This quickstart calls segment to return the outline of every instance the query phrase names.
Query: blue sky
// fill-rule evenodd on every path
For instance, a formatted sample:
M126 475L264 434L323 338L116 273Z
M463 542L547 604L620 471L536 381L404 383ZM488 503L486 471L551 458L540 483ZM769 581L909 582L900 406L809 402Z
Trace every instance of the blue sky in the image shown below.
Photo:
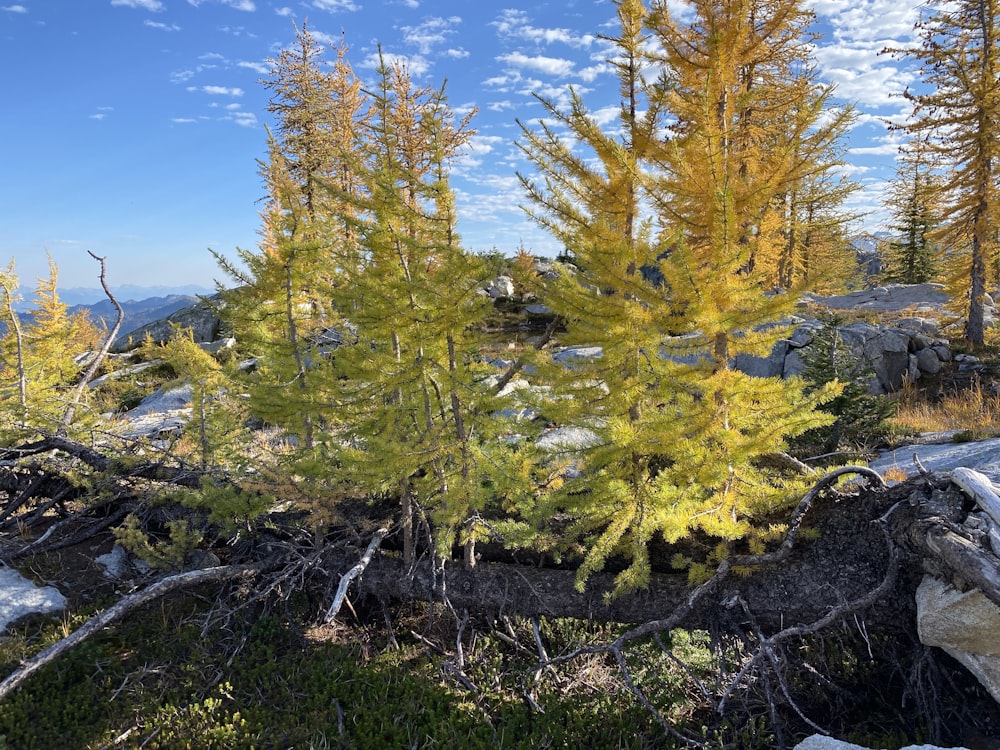
M517 119L528 122L542 113L530 95L533 90L559 102L574 85L592 108L613 116L617 86L605 63L608 47L597 35L616 33L611 0L540 2L473 0L41 0L0 0L0 64L5 71L4 115L0 122L4 180L0 181L0 264L14 259L25 293L47 272L47 252L60 266L60 287L96 287L98 267L86 251L106 257L110 285L210 285L220 274L208 247L232 257L237 247L255 248L263 190L256 161L264 155L267 92L259 83L269 59L294 39L294 24L308 20L310 30L335 42L343 32L356 73L367 79L378 44L387 55L404 57L416 82L437 86L447 79L449 103L461 114L477 106L476 136L454 171L464 244L470 249L512 252L520 245L544 255L560 249L524 217L515 173L526 168L516 149ZM836 84L839 97L856 105L861 115L850 136L849 173L865 186L851 207L874 212L865 227L878 230L880 193L893 174L896 142L881 118L899 118L907 109L898 92L915 79L905 66L877 52L911 42L918 4L912 0L805 0L817 15L817 63L820 80Z

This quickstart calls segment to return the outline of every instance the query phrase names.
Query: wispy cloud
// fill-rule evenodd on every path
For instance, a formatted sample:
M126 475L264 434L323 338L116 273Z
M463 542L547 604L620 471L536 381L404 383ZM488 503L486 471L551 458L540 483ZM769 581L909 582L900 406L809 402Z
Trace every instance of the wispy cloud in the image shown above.
M264 62L244 61L236 62L237 67L248 69L253 71L261 75L267 75L270 71L270 66Z
M386 65L393 65L398 64L403 65L412 77L417 78L426 74L431 67L429 62L423 57L419 55L410 56L382 52L382 58ZM379 54L373 53L363 60L360 67L370 69L377 69L379 65Z
M434 46L444 43L447 37L456 33L456 28L463 20L457 16L452 16L448 18L438 17L428 18L418 25L401 27L403 39L409 45L416 46L421 54L429 54Z
M539 55L530 56L517 51L496 57L496 59L514 68L532 70L546 75L557 76L564 76L572 73L575 64L570 60Z
M240 97L244 95L243 89L236 87L231 88L217 85L207 85L199 87L188 87L188 91L196 92L198 91L213 95Z
M258 122L256 115L253 112L239 111L230 113L225 119L226 119L242 127L252 128L257 126Z
M12 13L26 14L28 10L25 6L19 5L12 5L8 6L0 6L0 10Z
M152 21L148 19L144 21L144 25L148 27L158 29L169 32L180 31L181 27L174 23L170 24Z
M352 0L312 0L311 5L316 8L330 12L343 11L357 11L361 7Z
M285 6L275 9L275 14L282 17L289 17L294 15L294 12L292 8Z
M559 43L578 48L585 48L591 46L597 38L590 34L580 34L566 28L544 28L531 25L528 14L524 10L510 9L504 9L497 20L491 23L501 37L509 37L526 40L538 45L547 45L555 43Z
M256 9L255 3L251 0L216 0L223 4L231 7L237 10L248 12L254 12ZM197 8L207 0L186 0L189 4Z
M158 12L165 9L164 4L158 0L111 0L111 6L120 6L134 8L141 8L153 12Z

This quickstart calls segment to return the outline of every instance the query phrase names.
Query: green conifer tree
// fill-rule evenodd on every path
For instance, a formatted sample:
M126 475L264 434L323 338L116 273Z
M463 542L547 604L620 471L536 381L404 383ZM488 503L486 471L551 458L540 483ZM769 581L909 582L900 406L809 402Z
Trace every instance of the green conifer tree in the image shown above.
M766 352L777 333L758 327L789 310L787 298L767 295L754 263L759 225L769 205L802 176L805 163L793 146L808 140L813 153L832 140L830 130L811 135L825 98L818 95L786 121L773 108L781 72L803 51L798 34L803 13L794 0L771 4L718 0L694 2L696 20L689 26L676 25L664 4L657 4L644 25L663 51L666 76L647 89L631 70L641 59L642 2L617 2L622 31L615 40L623 100L618 139L603 132L577 96L566 114L547 108L571 133L573 145L547 126L539 134L524 128L523 148L541 174L540 180L524 178L536 220L556 233L579 264L579 273L563 274L546 299L568 326L560 342L600 345L600 355L548 367L559 394L541 408L554 424L582 429L587 447L575 450L572 469L540 495L535 520L543 540L552 534L547 522L559 510L575 519L567 532L569 543L583 537L586 552L578 583L616 554L632 562L616 579L618 592L644 586L649 575L648 543L657 535L670 542L704 531L724 543L742 539L756 547L769 536L763 519L796 497L800 484L767 468L761 458L784 450L788 438L830 420L816 408L836 387L805 395L801 381L748 377L729 366L735 354ZM666 279L662 287L641 271L652 266ZM639 222L644 206L656 224ZM593 152L594 160L579 154L581 144ZM775 80L757 91L757 81ZM631 104L644 95L649 105Z
M353 171L366 116L366 100L346 58L347 48L342 43L331 66L325 65L322 48L304 25L296 31L296 43L271 61L271 75L263 84L274 93L268 107L276 119L275 132L268 135L268 160L260 165L269 197L262 215L261 245L257 251L239 250L240 265L217 255L220 264L239 285L226 296L226 317L233 328L240 331L241 343L256 357L257 365L248 382L254 412L270 424L280 426L294 436L305 451L313 449L318 417L325 403L315 371L324 363L315 348L336 318L330 308L331 288L342 269L337 264L346 247L353 247L347 229L352 207L349 197L359 188Z
M6 414L17 413L8 429L12 430L7 439L24 439L36 433L55 433L60 429L68 397L82 368L77 358L96 345L97 332L85 315L68 315L68 306L62 302L57 292L58 268L50 258L48 277L37 280L31 321L21 327L12 306L8 306L8 317L11 323L4 338L0 377L6 383L17 384L16 392L4 393L4 401L13 408L4 410ZM13 301L12 293L16 293L16 281L12 265L4 275L4 290L8 303ZM86 418L78 420L77 429L85 426Z
M937 212L942 182L940 176L932 171L924 141L917 141L901 150L895 178L891 184L884 203L892 213L893 221L890 228L894 236L887 241L885 253L886 280L906 284L924 283L935 278L937 246L933 236L938 227Z
M1000 208L997 186L1000 181L1000 142L996 136L1000 127L1000 100L995 93L1000 89L1000 0L959 0L953 3L930 2L926 17L917 25L920 47L890 50L917 60L924 87L905 91L904 96L914 104L914 117L901 128L920 141L930 161L928 167L944 174L940 192L947 217L936 236L947 249L951 267L944 272L966 307L965 339L973 346L982 346L985 334L985 300L998 252L996 227Z
M488 311L488 300L478 293L485 274L483 259L463 250L457 237L454 198L449 185L450 164L471 135L468 117L456 122L442 90L415 88L404 65L381 61L361 173L364 190L354 197L356 251L348 247L337 263L351 281L333 288L333 306L351 327L353 344L339 348L332 356L332 380L326 384L336 405L329 418L336 421L326 464L334 482L367 494L388 495L400 499L405 557L412 559L415 553L413 527L418 511L429 520L437 554L446 558L459 536L467 545L466 563L472 564L477 515L490 497L483 484L493 468L486 455L500 426L493 397L482 382L488 373L481 362L479 325Z

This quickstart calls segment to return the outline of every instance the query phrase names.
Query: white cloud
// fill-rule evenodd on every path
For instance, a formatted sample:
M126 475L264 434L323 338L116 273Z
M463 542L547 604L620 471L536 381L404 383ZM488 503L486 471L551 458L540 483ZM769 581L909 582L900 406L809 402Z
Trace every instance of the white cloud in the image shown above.
M231 113L226 119L242 127L252 128L257 126L258 122L256 115L251 112L240 111Z
M237 10L249 12L252 12L256 10L255 3L251 0L217 0L220 2ZM207 0L187 0L188 4L197 7Z
M28 10L25 6L19 5L13 5L9 6L0 6L0 10L12 13L26 14Z
M521 52L515 51L495 58L514 68L533 70L547 75L558 76L564 76L572 73L575 64L568 59L550 57L541 55L529 56Z
M444 54L448 57L454 59L463 59L469 57L470 53L466 50L462 48L449 48Z
M605 63L595 65L586 67L579 71L579 75L580 79L586 82L592 82L600 75L609 73L613 70L612 65Z
M345 11L353 12L359 10L361 7L351 0L312 0L311 5L316 8L330 12Z
M452 16L447 18L435 17L428 18L418 25L414 26L405 26L401 28L403 39L406 43L417 47L420 53L424 55L429 54L434 46L445 42L447 37L456 33L456 28L463 20L457 16Z
M594 43L596 37L590 34L581 34L565 28L544 28L532 26L529 22L528 14L524 11L515 9L504 9L500 14L498 20L491 22L500 36L523 39L539 45L545 44L560 43L579 48L585 48Z
M402 0L402 4L407 8L414 9L419 8L420 4L419 0Z
M180 31L181 27L176 24L169 24L153 21L148 19L144 21L144 25L148 27L158 29L169 32Z
M232 36L256 39L258 35L242 26L220 26L219 30Z
M174 117L176 118L171 118L171 122L179 124L188 124L197 122L197 120L193 118L186 118Z
M199 88L197 87L192 87L187 90L192 91L201 91L213 95L241 97L244 93L243 89L236 87L231 88L214 85L206 85Z
M856 147L850 148L847 152L854 155L870 155L881 156L894 155L898 153L899 145L891 143L885 143L877 146Z
M270 71L270 67L265 62L241 61L236 64L239 67L251 70L261 75L267 75Z
M158 12L165 9L163 3L158 0L111 0L111 6L121 6L135 8L142 8L152 12Z
M419 55L410 56L382 52L382 58L386 65L390 66L398 64L405 66L410 75L415 78L425 75L430 70L430 63L423 57ZM377 69L379 64L379 57L378 53L372 53L362 61L361 68Z
M276 8L275 14L282 17L289 17L294 15L294 11L290 8L286 6Z

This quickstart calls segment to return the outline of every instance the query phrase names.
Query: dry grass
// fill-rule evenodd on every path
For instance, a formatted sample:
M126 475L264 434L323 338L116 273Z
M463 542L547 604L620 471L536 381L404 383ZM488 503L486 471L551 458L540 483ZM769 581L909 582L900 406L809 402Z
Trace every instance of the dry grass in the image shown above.
M940 399L928 400L915 389L905 388L900 394L897 412L892 421L893 425L903 432L920 433L951 431L968 432L968 439L979 439L1000 435L1000 392L986 388L977 380L968 387L956 392L943 395Z

